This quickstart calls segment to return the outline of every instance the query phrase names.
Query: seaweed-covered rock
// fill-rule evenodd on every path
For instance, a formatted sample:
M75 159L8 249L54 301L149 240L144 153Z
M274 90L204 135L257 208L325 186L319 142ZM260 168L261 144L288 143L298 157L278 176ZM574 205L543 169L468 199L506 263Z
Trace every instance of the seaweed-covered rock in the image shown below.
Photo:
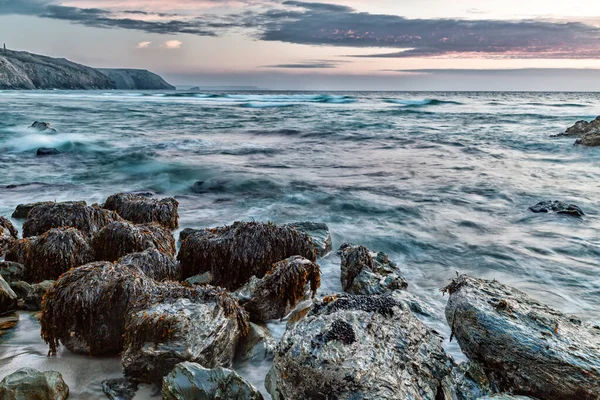
M11 288L7 282L0 275L0 315L9 312L13 311L17 309L17 302L18 298L14 291Z
M168 229L173 230L178 228L178 201L173 198L167 198L159 200L136 194L126 193L120 193L111 196L107 199L103 207L116 212L123 218L136 224L153 223L157 223Z
M66 227L70 227L75 228L90 236L112 222L122 220L117 214L111 211L92 206L87 206L77 203L55 203L43 204L32 208L29 212L26 220L23 225L23 236L28 237L40 235L53 228Z
M186 239L192 234L201 230L190 228L186 228L182 230L179 235L179 241L180 243L184 241Z
M165 228L157 224L145 224L137 225L124 221L119 221L107 225L94 235L92 243L95 252L96 260L109 261L115 261L128 254L139 252L152 248L171 256L175 256L176 248L175 240L173 234Z
M587 400L600 399L600 327L590 325L551 309L517 290L493 281L482 280L462 275L444 289L450 296L446 309L446 318L463 352L472 360L482 365L491 383L503 391L545 399L571 399Z
M441 339L416 318L402 303L395 300L393 295L373 296L340 295L339 297L328 297L316 303L308 315L289 327L277 347L272 369L267 376L266 387L275 400L308 398L313 399L441 399L441 382L451 371L453 363L441 347Z
M50 347L50 354L56 354L57 348L60 342L73 352L94 355L117 353L123 349L126 317L132 309L134 302L138 302L150 295L155 288L155 282L140 271L128 266L123 266L107 262L97 262L73 269L62 275L55 285L47 294L42 308L41 329L42 337Z
M24 265L20 263L8 261L0 261L0 274L8 283L12 282L24 280L26 275L26 269Z
M400 276L400 270L394 262L390 261L388 255L382 252L376 253L372 252L367 248L363 246L357 246L346 244L340 248L341 262L341 281L344 291L352 294L365 295L382 294L397 290L406 289L408 285L405 279Z
M55 285L55 281L43 281L43 282L31 285L26 282L20 281L10 283L11 287L19 299L20 308L30 311L40 311L42 308L42 303L44 295Z
M54 280L68 270L94 261L94 253L87 237L78 230L73 228L57 228L48 231L42 235L19 240L9 251L6 256L6 260L25 264L25 281L35 283L47 280Z
M141 252L129 254L119 259L118 263L122 265L129 265L139 269L152 279L160 281L165 280L179 280L181 276L181 269L178 262L172 257L154 248L151 248Z
M231 370L219 367L212 369L208 369L196 363L184 362L179 364L163 379L162 392L163 400L187 400L191 399L202 400L215 400L219 399L240 400L263 400L263 397L257 389L250 383L235 372Z
M40 131L43 131L56 132L56 128L55 130L48 122L38 121L36 121L28 128L33 129Z
M12 246L18 238L18 232L10 220L0 215L0 258L4 255L8 248Z
M316 263L299 256L294 256L274 264L270 271L268 271L262 279L252 277L248 283L238 290L237 296L241 303L248 312L252 320L261 322L270 320L283 318L292 311L299 302L315 295L320 285L320 268Z
M572 204L568 204L560 201L554 201L543 201L529 208L529 210L535 213L550 213L563 214L576 217L580 217L586 214L577 206Z
M182 267L183 279L209 271L212 273L214 285L225 287L230 290L236 290L247 282L254 275L261 279L271 268L272 264L297 254L312 261L316 261L316 253L310 236L291 227L280 226L270 223L244 222L237 222L230 226L209 229L194 232L183 241L178 257Z
M39 203L34 203L22 204L18 205L12 215L12 218L19 219L26 219L28 216L30 211L37 206L57 204L54 202L37 202ZM77 202L66 202L60 204L75 204L85 206L88 204L84 201L79 201Z
M230 294L222 289L205 286L187 287L177 283L167 282L160 284L152 299L146 302L148 306L133 313L129 316L126 328L126 349L122 358L124 372L127 377L149 383L158 383L179 363L185 361L197 362L207 367L230 366L234 356L238 339L247 332L248 327L247 314Z
M293 222L295 223L285 224L309 235L312 239L318 257L323 257L332 250L332 243L331 234L329 228L326 223L310 222Z
M59 372L54 371L42 372L29 368L23 368L5 377L0 383L0 398L4 400L66 400L69 395L69 389Z
M240 339L236 353L236 359L242 361L252 360L255 361L260 361L273 358L276 345L276 342L269 330L266 327L252 323L250 323L248 332L246 336Z

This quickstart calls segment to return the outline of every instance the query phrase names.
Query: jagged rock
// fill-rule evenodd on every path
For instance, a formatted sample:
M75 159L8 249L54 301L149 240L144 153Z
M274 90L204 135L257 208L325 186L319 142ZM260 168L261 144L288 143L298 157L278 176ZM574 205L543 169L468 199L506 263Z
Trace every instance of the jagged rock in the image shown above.
M7 249L13 245L18 238L18 232L10 220L0 215L0 258L4 255Z
M55 354L60 342L73 352L94 355L117 353L123 349L125 328L125 318L132 309L134 302L140 302L154 291L156 283L141 272L129 266L124 266L107 262L98 262L73 269L62 275L53 288L48 292L42 309L41 328L42 337L50 347L50 354Z
M332 251L332 243L331 234L329 228L326 223L308 222L296 222L294 223L286 224L286 226L294 227L298 230L307 234L311 237L318 257L322 257Z
M266 327L252 323L250 323L248 332L246 336L240 339L236 353L236 359L242 361L246 361L250 360L255 361L259 361L273 358L276 345L276 342L270 332Z
M39 202L37 203L21 204L17 206L11 217L17 219L26 219L30 211L35 207L44 205L48 205L57 204L54 202ZM75 204L85 206L88 204L84 201L79 201L77 202L65 202L60 204Z
M580 145L590 147L595 147L600 146L600 134L599 132L595 132L593 133L589 133L583 136L578 138L575 143L576 145Z
M0 275L0 315L13 311L17 309L17 302L18 298L14 291L11 288L7 282Z
M194 232L183 241L178 257L182 267L183 279L209 271L213 274L214 284L225 287L230 290L236 290L248 281L254 275L261 279L271 268L272 264L297 254L312 261L316 261L316 254L311 238L306 234L290 227L280 226L270 223L244 222L237 222L230 226L208 229Z
M56 128L55 130L49 123L41 121L35 121L30 127L31 129L35 129L39 131L45 131L56 132Z
M19 240L6 254L6 260L21 263L25 266L25 281L35 283L47 280L54 280L68 270L94 261L94 253L88 239L79 230L71 228L57 228L48 231L42 235Z
M24 265L19 263L8 261L0 261L0 275L9 283L24 280L26 275L26 269Z
M5 377L0 383L0 398L4 400L66 400L69 395L69 389L59 372L54 371L42 372L29 368L23 368Z
M127 377L148 383L158 383L180 362L186 361L197 362L207 367L231 366L238 339L248 331L247 315L234 298L224 290L207 286L186 287L176 283L159 283L159 291L154 296L147 307L129 315L126 330L126 348L122 358L124 372Z
M135 396L138 389L138 384L132 381L125 378L118 379L111 379L103 381L102 384L103 391L110 400L132 400Z
M266 386L274 400L307 398L316 399L441 399L441 382L451 371L453 363L441 347L441 339L416 318L402 303L395 300L393 294L382 296L364 296L344 295L328 297L316 303L308 315L288 327L277 348L272 368L266 379Z
M376 253L372 252L367 248L363 246L356 246L348 244L344 244L340 249L341 261L341 281L344 291L353 294L365 295L382 294L397 290L401 290L406 289L408 285L405 279L400 276L400 270L394 262L390 261L388 255L382 252Z
M552 212L558 214L563 214L576 217L580 217L586 214L577 206L572 204L568 204L560 201L543 201L529 208L529 210L535 213L548 213Z
M189 237L192 233L199 232L200 230L190 228L186 228L181 231L179 235L179 240L180 244L182 242Z
M43 282L31 285L26 282L20 281L10 283L11 287L21 301L20 308L30 311L40 311L42 308L42 303L43 297L54 285L56 281L43 281Z
M165 228L157 224L143 224L137 225L124 221L109 223L97 233L93 236L92 245L95 252L96 260L109 261L115 261L128 254L139 252L149 249L155 249L166 254L174 257L176 250L175 240L172 233Z
M117 262L122 265L129 265L139 269L152 279L160 281L165 280L179 280L181 276L181 269L178 262L172 257L153 248L141 252L129 254L119 259Z
M298 303L314 295L320 286L320 267L315 263L298 255L274 264L270 271L269 270L261 280L254 275L245 286L239 289L236 295L243 306L248 312L252 320L262 322L275 319L281 319L291 312Z
M263 397L257 389L250 383L239 375L234 371L220 367L212 369L208 369L199 364L187 362L179 363L163 380L162 391L163 400L187 400L191 399L202 400L231 399L229 400L263 400Z
M490 383L483 369L479 364L471 362L465 362L453 368L450 374L445 377L442 382L442 391L444 396L444 400L476 400L493 393Z
M446 309L446 318L462 350L471 360L481 364L491 383L503 391L536 397L540 399L572 399L587 400L600 399L600 327L590 325L551 309L517 290L493 281L482 280L462 275L444 289L450 296Z
M36 156L41 157L56 155L62 154L61 153L58 149L54 148L38 148L36 152Z
M23 236L28 237L40 235L53 228L66 227L76 228L85 234L91 236L110 223L121 220L121 218L114 212L96 207L83 205L79 202L73 203L45 203L35 207L29 211L28 216L23 225Z
M120 193L109 197L106 201L103 208L117 212L123 218L129 221L137 224L152 223L157 223L168 229L173 230L178 228L178 201L173 198L167 198L159 200L135 194Z

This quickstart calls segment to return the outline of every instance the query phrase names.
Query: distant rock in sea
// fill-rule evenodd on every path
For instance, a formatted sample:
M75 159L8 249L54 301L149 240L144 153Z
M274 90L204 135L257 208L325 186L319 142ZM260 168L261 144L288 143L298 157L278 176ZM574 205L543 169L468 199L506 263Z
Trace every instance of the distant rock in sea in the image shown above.
M102 68L98 70L112 80L115 84L117 89L122 90L175 90L175 87L167 83L163 78L158 75L146 70L132 69L106 69Z

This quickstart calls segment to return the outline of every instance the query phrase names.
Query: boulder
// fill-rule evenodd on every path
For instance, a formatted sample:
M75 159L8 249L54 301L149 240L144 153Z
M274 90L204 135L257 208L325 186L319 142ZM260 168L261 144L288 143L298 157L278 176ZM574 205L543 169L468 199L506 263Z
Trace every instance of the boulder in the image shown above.
M155 282L140 271L128 266L124 266L107 262L97 262L73 269L62 275L58 281L47 294L42 308L41 327L42 338L50 347L49 354L55 354L60 342L72 352L92 355L115 354L123 350L126 316L132 309L134 302L140 302L155 290Z
M96 260L107 261L115 261L128 254L142 252L148 249L155 249L168 255L174 257L176 250L175 240L173 234L165 228L157 224L145 224L137 225L124 221L109 223L97 233L93 236L92 245L95 252Z
M182 267L183 279L209 271L213 274L213 284L225 287L230 290L236 290L247 282L254 275L258 278L262 278L271 268L272 264L297 254L312 261L316 261L316 253L310 236L293 228L269 223L245 222L237 222L233 225L194 232L183 241L178 257Z
M43 281L43 282L31 285L26 282L21 281L13 282L10 285L13 290L19 299L20 308L30 311L40 311L42 308L42 301L45 294L55 285L55 281Z
M46 205L50 205L57 204L54 202L39 202L37 203L21 204L17 206L15 210L12 215L12 218L19 219L26 219L30 211L34 208L38 206ZM88 204L84 201L80 201L78 202L66 202L60 204L74 204L84 206Z
M568 204L560 201L554 201L543 201L529 208L529 210L535 213L551 213L562 214L576 217L580 217L586 214L577 206L572 204Z
M30 129L34 129L42 132L46 132L46 131L50 132L55 133L56 131L49 123L40 121L35 121L30 127Z
M111 211L92 206L86 206L79 203L50 203L37 206L30 210L27 218L23 225L23 236L28 237L40 235L53 228L66 227L76 228L85 234L91 236L110 223L121 220L117 214Z
M136 382L129 380L125 378L119 378L117 379L111 379L103 381L102 384L103 391L110 400L133 400L135 396L138 389L138 385Z
M5 377L0 383L0 398L4 400L64 400L68 398L69 394L69 389L59 372L54 371L42 372L29 368L23 368Z
M19 263L8 261L0 261L0 275L9 283L17 281L21 281L25 279L26 269L24 265Z
M168 229L173 230L178 228L178 201L173 198L167 198L159 200L136 194L126 193L120 193L109 197L106 201L103 207L109 210L113 210L123 218L136 224L157 223Z
M471 362L466 362L458 365L453 368L450 374L445 377L442 381L443 400L477 400L493 393L492 388L483 368L479 364Z
M17 304L18 298L15 292L11 288L7 282L0 275L0 315L13 311L17 309Z
M138 269L145 273L149 277L157 281L170 280L179 281L181 276L181 269L178 262L172 257L154 248L151 248L141 252L129 254L119 259L117 262L122 265L128 265Z
M275 319L281 319L290 313L299 302L316 295L317 290L320 286L320 268L316 263L299 256L294 256L274 264L262 279L252 276L249 282L237 291L236 296L249 314L252 320L262 322Z
M600 399L600 327L585 323L556 311L531 298L524 293L494 281L482 280L463 275L455 279L443 290L450 294L446 310L446 318L462 350L469 359L480 364L485 371L490 382L501 391L535 397L541 399L574 399L587 400Z
M61 154L61 153L58 149L54 148L38 148L36 154L36 156L41 157L56 155Z
M277 347L273 364L265 383L274 400L283 399L428 399L433 400L441 398L441 382L451 371L453 363L441 347L442 340L415 317L409 309L394 299L394 294L381 296L359 296L343 294L339 296L328 297L315 303L308 315L288 327Z
M250 383L235 372L231 370L219 367L212 369L208 369L196 363L187 362L183 362L175 366L175 368L163 379L162 392L163 400L187 400L191 399L202 400L231 399L229 400L263 400L263 397L257 389Z
M6 260L21 263L25 266L25 281L35 283L47 280L55 280L65 272L71 269L94 261L94 253L87 237L77 229L71 228L56 228L48 231L40 236L29 237L18 241L6 254Z
M351 294L364 295L382 294L397 290L401 290L406 289L408 285L406 280L400 274L400 270L394 262L390 261L388 255L382 252L376 253L372 252L367 248L363 246L356 246L348 244L344 244L340 249L341 261L341 281L343 290Z
M294 227L296 229L309 235L312 239L318 257L323 257L332 251L332 243L331 234L329 228L326 223L310 222L296 222L294 223L286 224L286 226Z
M129 378L148 383L159 383L177 364L184 361L197 362L207 367L212 368L220 366L228 367L232 364L238 339L248 331L247 314L230 294L223 289L206 286L187 287L177 283L166 282L159 284L158 289L153 298L145 302L148 306L129 315L126 327L126 345L122 360L125 375Z
M276 342L269 330L265 327L254 323L250 323L247 335L240 339L236 353L236 359L240 361L260 361L273 358L276 345Z
M8 248L12 246L18 238L18 232L10 220L0 215L0 258L4 255Z

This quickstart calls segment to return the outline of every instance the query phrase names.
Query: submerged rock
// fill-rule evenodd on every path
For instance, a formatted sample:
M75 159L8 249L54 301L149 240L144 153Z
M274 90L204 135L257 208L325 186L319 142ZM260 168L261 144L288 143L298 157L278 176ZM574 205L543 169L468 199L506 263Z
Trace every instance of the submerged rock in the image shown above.
M59 372L54 371L42 372L29 368L23 368L5 377L0 383L0 398L4 400L64 400L68 398L69 394L69 389Z
M548 213L552 212L558 214L564 214L576 217L580 217L586 214L577 206L572 204L568 204L560 201L543 201L529 208L529 210L535 213Z
M38 206L47 205L58 204L54 202L39 202L37 203L21 204L17 206L15 210L12 215L12 218L19 219L26 219L30 211L34 208ZM84 201L80 201L76 202L65 202L59 204L76 204L78 205L85 206L88 204Z
M36 130L45 132L46 131L52 132L56 132L56 128L55 130L49 123L41 121L35 121L30 127L30 129L36 129Z
M276 319L281 319L291 312L298 303L316 294L317 290L320 286L320 267L315 263L298 255L274 264L270 271L269 270L261 280L253 276L248 283L238 290L237 297L248 312L252 320L261 322Z
M157 223L168 229L173 230L178 228L178 201L173 198L167 198L159 200L136 194L120 193L109 197L106 201L103 207L116 212L123 218L136 224L153 223Z
M357 246L346 244L340 248L341 262L341 278L342 288L347 292L353 294L365 295L382 294L397 290L401 290L406 289L408 285L405 279L400 276L400 270L394 262L390 261L388 255L382 252L378 253L371 252L369 249L363 246Z
M308 222L294 222L296 223L285 224L307 234L311 237L318 257L322 257L332 251L332 243L331 234L329 228L326 223Z
M54 148L38 148L36 154L36 156L40 157L56 155L61 154L61 153L58 149Z
M269 223L245 222L237 222L230 226L209 229L194 232L183 241L178 257L182 267L183 279L209 271L212 273L214 284L225 287L230 290L237 290L253 276L261 279L271 268L272 264L292 256L298 255L316 262L316 253L310 236L293 228Z
M8 283L25 280L26 269L24 265L16 262L6 261L0 261L0 274Z
M27 219L23 225L23 236L28 237L40 235L53 228L66 227L76 228L85 234L91 236L107 225L113 222L121 219L117 214L111 211L92 206L86 206L79 203L45 203L35 207L29 211Z
M433 333L400 302L396 301L393 296L363 296L341 295L337 297L328 297L316 303L308 315L288 327L277 348L272 368L266 379L266 386L273 399L398 399L441 399L441 381L451 372L452 362L441 347L441 339Z
M240 339L236 353L236 359L242 361L260 361L273 358L276 345L276 342L269 330L265 327L254 323L250 323L247 335Z
M17 309L17 302L18 298L15 292L11 288L7 282L0 275L0 315L13 311Z
M153 248L141 252L129 254L119 259L117 262L122 265L130 265L142 271L149 277L157 281L168 280L179 280L181 276L181 269L178 262L172 257Z
M102 384L103 391L110 400L132 400L135 396L138 389L138 384L132 381L125 378L118 379L111 379L103 381Z
M232 370L221 368L208 369L199 364L187 362L179 363L163 380L162 391L163 400L187 400L191 399L202 400L231 399L229 400L263 400L263 397L257 389L250 383Z
M18 232L10 220L0 215L0 258L4 255L7 249L13 245L18 238Z
M450 296L446 309L446 318L462 350L471 360L481 364L492 384L502 391L531 396L541 399L572 399L587 400L600 399L600 327L590 325L551 309L517 290L493 281L482 280L462 275L444 289Z
M115 261L128 254L139 252L149 249L155 249L168 255L175 256L176 248L175 240L172 233L165 228L157 224L145 224L137 225L124 221L109 223L97 233L93 236L92 245L95 252L96 260L109 261Z

